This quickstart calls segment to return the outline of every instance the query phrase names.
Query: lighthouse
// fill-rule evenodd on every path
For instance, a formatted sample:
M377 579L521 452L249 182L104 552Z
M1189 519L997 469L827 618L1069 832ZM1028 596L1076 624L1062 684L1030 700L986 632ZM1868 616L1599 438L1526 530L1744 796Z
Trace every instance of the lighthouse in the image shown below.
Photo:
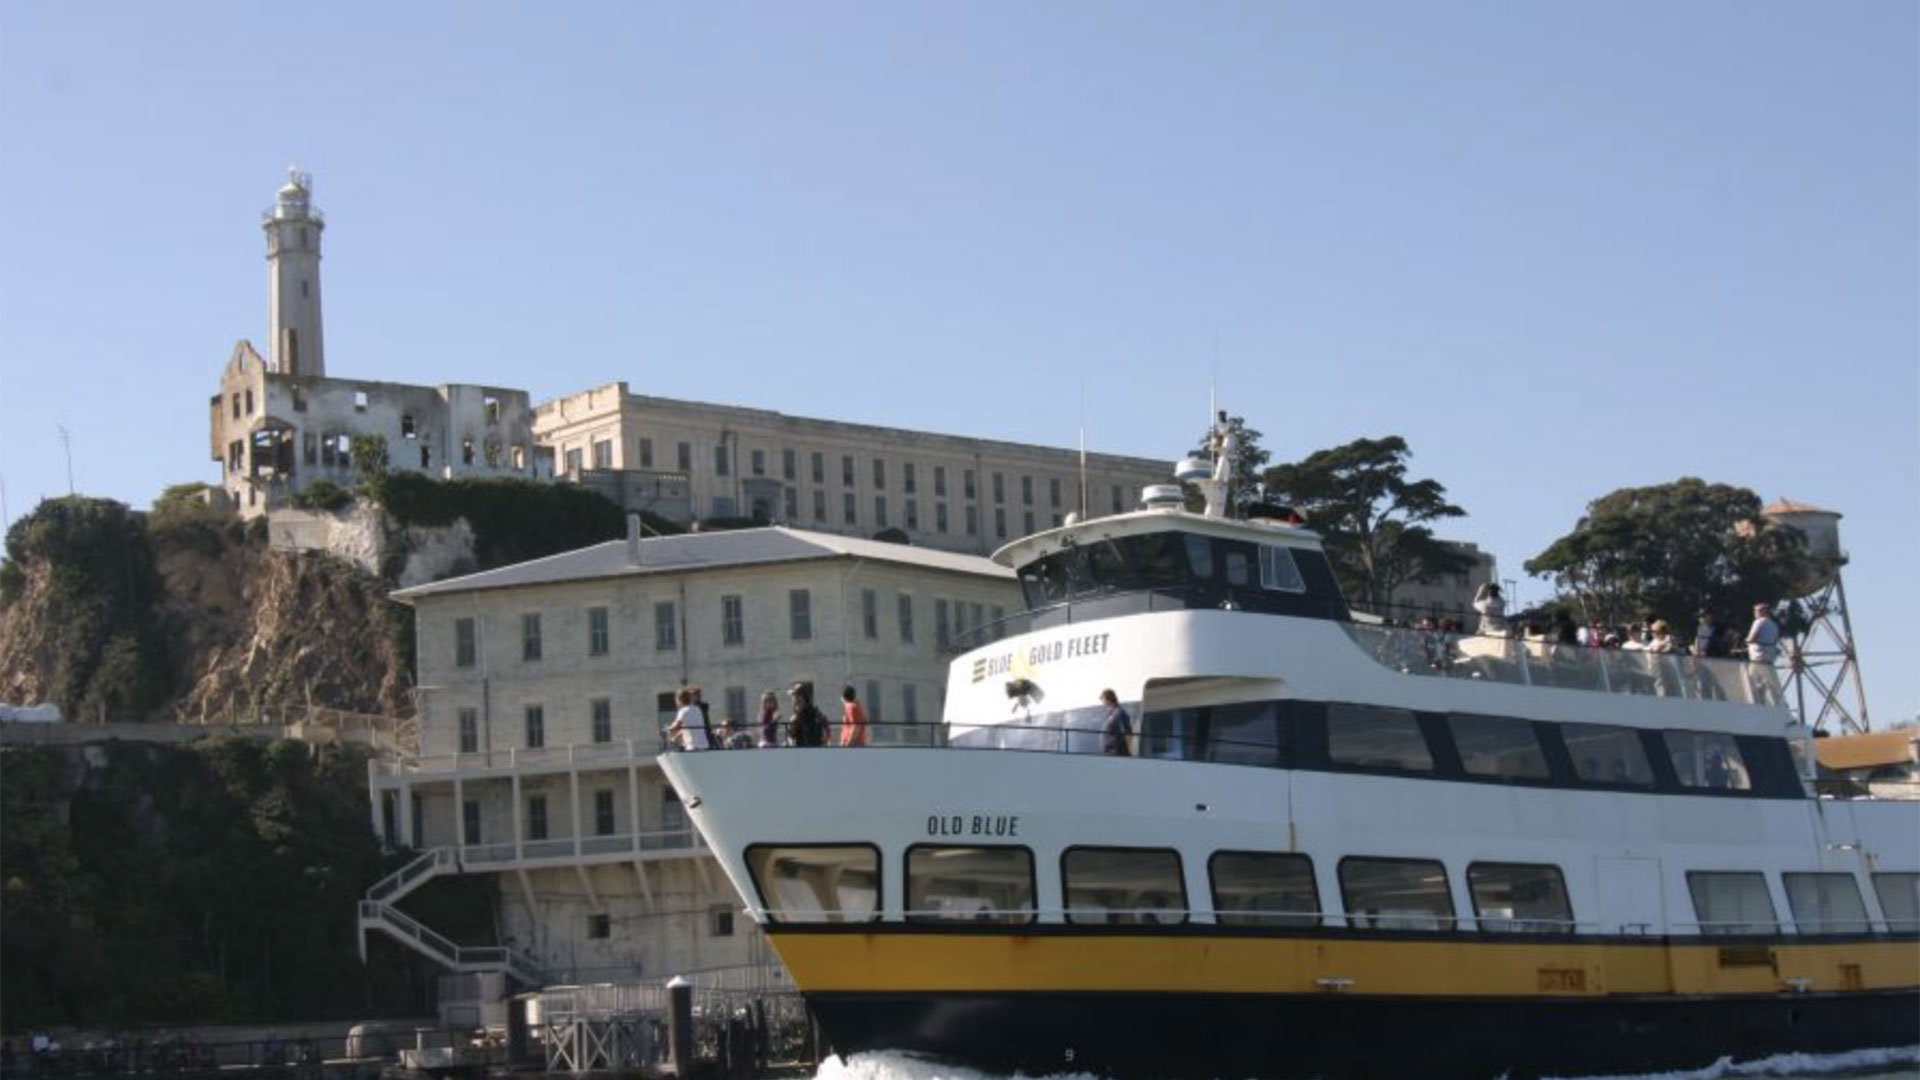
M322 330L320 268L323 216L311 205L312 175L290 168L287 182L278 190L275 205L262 213L269 273L269 371L283 375L322 376L326 374Z

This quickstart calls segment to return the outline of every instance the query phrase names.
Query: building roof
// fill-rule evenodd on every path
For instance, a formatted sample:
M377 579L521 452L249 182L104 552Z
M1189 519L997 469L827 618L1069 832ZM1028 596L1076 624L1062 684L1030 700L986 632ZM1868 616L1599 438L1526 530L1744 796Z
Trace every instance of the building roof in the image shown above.
M1818 764L1831 771L1838 772L1911 763L1916 760L1916 740L1920 740L1920 732L1912 728L1902 728L1888 731L1817 739L1815 743Z
M1798 514L1831 514L1836 517L1841 516L1835 512L1782 497L1774 502L1762 508L1761 513L1769 515Z
M408 603L426 597L500 589L711 570L809 560L854 559L887 562L933 570L1012 580L1013 573L983 557L776 526L738 530L693 533L677 536L640 539L638 564L629 561L629 541L616 540L491 570L398 590L391 597Z

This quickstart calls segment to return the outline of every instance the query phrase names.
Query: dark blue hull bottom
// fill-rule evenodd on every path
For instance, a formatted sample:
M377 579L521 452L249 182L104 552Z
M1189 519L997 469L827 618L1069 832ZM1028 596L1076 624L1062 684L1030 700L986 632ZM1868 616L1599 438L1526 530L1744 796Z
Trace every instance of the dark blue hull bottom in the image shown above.
M992 1071L1027 1073L1087 1072L1120 1080L1403 1080L1457 1080L1635 1073L1703 1067L1725 1056L1748 1061L1786 1052L1822 1053L1920 1045L1920 993L1906 992L1729 999L1428 1000L1364 998L1337 994L1309 997L1172 994L813 994L807 998L837 1054L890 1050L918 1053Z

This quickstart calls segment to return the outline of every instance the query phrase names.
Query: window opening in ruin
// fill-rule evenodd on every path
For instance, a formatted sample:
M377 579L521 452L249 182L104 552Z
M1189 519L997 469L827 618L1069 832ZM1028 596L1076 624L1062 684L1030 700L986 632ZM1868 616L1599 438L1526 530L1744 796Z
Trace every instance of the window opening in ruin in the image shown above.
M496 396L488 395L483 397L483 411L485 420L488 424L498 422L500 415L500 401Z
M420 454L420 468L424 471L430 469L431 465L430 445L424 443L419 446Z
M417 438L416 424L414 416L410 413L401 415L401 433L403 438L408 439Z
M303 412L307 411L307 397L304 388L296 385L291 388L292 406L294 411Z
M231 395L231 410L233 419L238 419L242 417L241 408L241 397L238 393Z
M485 440L483 451L486 465L491 468L498 467L502 454L501 445L497 438L490 436Z
M367 409L369 401L368 393L363 390L356 390L353 395L354 407L356 411L363 412Z
M641 468L650 470L653 466L653 447L651 438L642 437L638 441L638 456Z
M474 442L469 438L462 440L462 464L470 466L474 463L475 457Z
M512 449L512 468L517 471L526 471L526 449L524 445L516 444Z
M248 388L245 392L245 414L251 416L254 412L254 396L252 388Z

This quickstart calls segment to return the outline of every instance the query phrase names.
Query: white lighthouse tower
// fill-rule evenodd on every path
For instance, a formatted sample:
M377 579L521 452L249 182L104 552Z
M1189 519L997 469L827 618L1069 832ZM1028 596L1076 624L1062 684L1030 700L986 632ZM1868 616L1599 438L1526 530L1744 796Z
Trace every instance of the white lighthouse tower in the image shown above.
M320 267L323 215L311 205L312 175L290 168L287 182L278 190L275 206L262 213L269 273L269 371L285 375L325 376L322 328Z

